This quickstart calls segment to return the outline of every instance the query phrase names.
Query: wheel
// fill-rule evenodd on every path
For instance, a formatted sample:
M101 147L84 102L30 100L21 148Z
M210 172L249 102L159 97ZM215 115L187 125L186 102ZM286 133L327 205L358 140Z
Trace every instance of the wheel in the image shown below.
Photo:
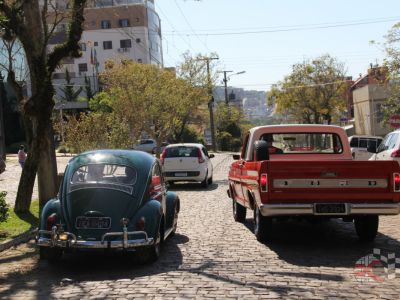
M155 243L154 244L150 246L137 249L136 252L138 256L140 261L144 263L152 263L158 260L161 250L161 245L163 237L161 233L160 227L157 234L157 235L155 239Z
M377 234L379 225L379 216L377 215L368 215L366 216L360 216L355 218L354 223L356 231L358 236L361 241L370 242L374 240Z
M238 222L242 223L245 221L246 217L246 208L243 206L239 204L234 200L232 201L233 205L233 216L235 221Z
M208 185L211 185L213 182L213 176L211 176L208 180Z
M53 263L61 259L63 252L63 250L58 248L45 247L41 246L39 248L39 252L40 260L46 260L50 262L51 263Z
M204 188L207 188L208 186L208 180L207 176L208 178L208 173L206 173L205 179L201 182L201 186Z
M271 237L272 227L272 218L263 216L258 208L259 207L255 207L254 212L254 216L253 220L254 224L254 233L258 241L263 242L269 241Z

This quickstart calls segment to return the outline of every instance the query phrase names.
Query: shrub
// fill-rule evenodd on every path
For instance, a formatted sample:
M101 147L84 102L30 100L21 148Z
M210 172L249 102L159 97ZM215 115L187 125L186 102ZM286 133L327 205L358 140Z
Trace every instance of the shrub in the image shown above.
M65 145L60 145L57 150L58 153L65 153L63 154L67 153L71 153L70 152L69 148Z
M8 211L9 209L9 207L7 203L6 202L6 196L7 192L3 191L1 192L0 193L0 223L6 221L9 215Z

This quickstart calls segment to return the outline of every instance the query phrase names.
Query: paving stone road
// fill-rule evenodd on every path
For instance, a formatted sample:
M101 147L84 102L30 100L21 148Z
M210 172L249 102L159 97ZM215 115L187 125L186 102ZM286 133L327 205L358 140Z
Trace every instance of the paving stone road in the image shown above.
M400 299L400 275L390 280L382 268L377 268L370 274L368 268L360 271L377 277L370 283L356 275L355 263L361 258L372 253L374 248L380 249L383 256L393 252L400 259L400 216L381 218L380 232L374 244L363 244L358 241L351 223L332 221L319 224L292 221L276 224L274 241L266 244L258 243L252 232L252 215L248 211L246 224L235 223L231 214L231 203L226 193L227 185L227 170L232 159L226 154L218 154L214 160L215 169L214 184L206 190L195 184L173 186L181 198L181 211L179 217L177 234L166 242L160 258L156 263L149 265L140 265L130 256L124 255L94 254L69 255L61 262L54 265L38 261L37 250L32 242L0 253L0 299L94 298L137 299L190 299L194 298L237 299Z

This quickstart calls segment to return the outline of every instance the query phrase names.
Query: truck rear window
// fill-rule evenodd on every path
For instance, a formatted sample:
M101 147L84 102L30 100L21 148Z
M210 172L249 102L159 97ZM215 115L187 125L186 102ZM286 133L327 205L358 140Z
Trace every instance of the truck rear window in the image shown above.
M275 153L284 154L324 154L343 153L343 147L339 135L332 133L274 133L272 134L263 134L260 139L267 141L271 147L283 150Z

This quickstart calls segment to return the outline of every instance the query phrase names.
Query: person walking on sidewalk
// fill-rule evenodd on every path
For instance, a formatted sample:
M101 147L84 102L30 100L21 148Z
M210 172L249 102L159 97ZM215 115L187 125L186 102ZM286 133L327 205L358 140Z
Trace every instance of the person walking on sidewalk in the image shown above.
M23 145L20 145L20 147L18 153L18 159L19 163L21 166L22 169L24 167L25 159L26 161L26 156L25 149Z

